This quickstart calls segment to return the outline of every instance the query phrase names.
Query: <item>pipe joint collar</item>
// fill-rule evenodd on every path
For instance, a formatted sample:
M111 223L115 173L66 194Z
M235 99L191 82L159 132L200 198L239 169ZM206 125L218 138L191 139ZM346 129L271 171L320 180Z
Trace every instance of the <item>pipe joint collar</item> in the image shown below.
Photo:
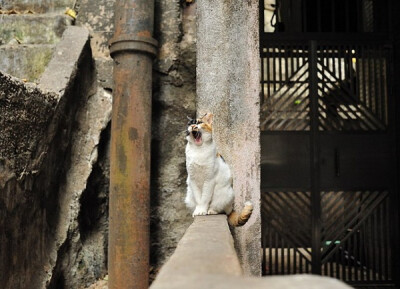
M158 42L154 38L150 37L136 36L125 35L121 36L115 37L110 40L110 53L113 58L115 54L126 51L133 51L141 53L149 54L154 57L156 55L157 51Z

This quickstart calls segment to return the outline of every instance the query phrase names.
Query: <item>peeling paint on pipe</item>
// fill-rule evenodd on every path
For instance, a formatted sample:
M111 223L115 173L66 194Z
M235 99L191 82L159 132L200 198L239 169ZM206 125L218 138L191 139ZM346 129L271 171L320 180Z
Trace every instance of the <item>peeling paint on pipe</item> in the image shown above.
M152 38L154 15L154 1L144 0L117 0L115 6L115 31L114 36L110 41L110 53L114 60L114 85L111 142L110 161L109 244L108 260L109 282L109 289L148 288L149 264L150 175L151 108L152 88L152 59L156 53L157 42Z

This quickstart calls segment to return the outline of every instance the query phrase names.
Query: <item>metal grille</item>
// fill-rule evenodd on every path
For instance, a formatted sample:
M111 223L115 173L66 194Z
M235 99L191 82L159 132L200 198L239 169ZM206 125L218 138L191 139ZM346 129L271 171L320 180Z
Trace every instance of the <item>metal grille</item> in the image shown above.
M383 45L370 44L368 45L321 45L319 48L317 65L318 75L318 117L320 130L348 130L357 131L361 130L366 131L386 129L388 121L387 89L388 85L387 76L387 63L388 54Z
M321 258L321 274L337 278L349 282L392 282L392 253L390 221L390 210L389 195L387 191L332 191L320 193L321 199L321 211L320 248L321 256L312 251L312 221L311 192L265 192L262 197L263 242L263 275L279 275L303 273L312 273L313 258Z
M289 44L279 44L274 47L264 48L263 52L262 63L263 74L262 87L264 98L261 110L261 126L262 130L277 130L281 131L296 130L310 130L310 118L309 113L310 109L309 92L309 64L308 49L307 45Z
M312 256L311 249L311 196L310 192L267 192L262 195L262 216L264 225L263 228L263 265L264 275L277 275L303 273L311 273L311 260Z
M320 43L315 55L318 87L318 129L324 131L377 131L386 129L388 122L388 71L387 61L391 52L385 44L328 44ZM310 130L310 63L310 51L308 45L274 43L271 47L264 47L262 54L262 88L263 100L261 108L261 129L269 131L306 131Z
M351 282L358 281L392 281L392 268L390 236L390 228L389 203L388 192L370 191L361 192L363 191L350 192L341 191L337 192L321 192L321 209L322 227L321 231L322 257L322 274Z

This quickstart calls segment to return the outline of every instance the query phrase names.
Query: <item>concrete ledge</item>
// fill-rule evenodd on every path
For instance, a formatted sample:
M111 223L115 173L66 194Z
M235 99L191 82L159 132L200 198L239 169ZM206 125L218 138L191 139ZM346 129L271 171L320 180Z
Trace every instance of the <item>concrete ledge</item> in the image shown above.
M177 276L190 276L194 273L202 275L213 274L219 274L239 276L243 273L234 248L234 244L227 222L225 215L217 215L215 216L200 216L195 218L194 221L180 241L174 253L169 260L161 270L157 278L153 284L152 288L166 288L161 284L169 284L176 281Z
M80 60L83 56L84 47L89 44L89 33L86 28L74 26L69 26L64 32L61 40L56 47L52 59L41 77L39 85L42 89L53 91L61 95L70 82L74 79L77 73Z
M150 288L152 289L183 288L197 289L198 288L217 289L251 288L255 289L259 288L278 289L284 288L309 289L315 289L319 288L328 289L345 289L352 288L338 280L326 277L307 275L302 275L282 276L258 278L259 277L244 277L234 248L233 239L229 229L225 215L217 215L215 216L208 216L196 217L193 223L188 229L178 245L175 252L164 266Z

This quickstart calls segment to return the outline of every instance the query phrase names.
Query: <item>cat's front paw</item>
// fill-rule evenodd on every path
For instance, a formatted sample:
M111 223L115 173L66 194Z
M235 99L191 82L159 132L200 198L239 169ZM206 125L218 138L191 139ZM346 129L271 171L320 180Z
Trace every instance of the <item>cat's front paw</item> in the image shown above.
M206 208L197 206L194 211L192 215L193 217L196 216L206 215L207 214L207 210Z
M213 209L209 209L207 213L209 215L215 215L219 213L217 211Z

